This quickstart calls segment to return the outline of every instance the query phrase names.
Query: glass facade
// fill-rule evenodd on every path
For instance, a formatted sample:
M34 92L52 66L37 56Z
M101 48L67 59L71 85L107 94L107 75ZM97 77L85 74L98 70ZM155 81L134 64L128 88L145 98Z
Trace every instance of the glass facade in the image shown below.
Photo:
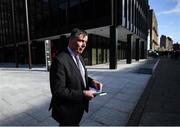
M26 31L25 12L25 7L23 1L19 0L14 1L12 0L1 0L0 3L0 52L0 61L6 62L10 62L15 60L15 51L14 49L15 43L21 43L26 40ZM6 51L8 52L6 55Z
M119 40L118 45L117 49L118 47L117 55L117 59L120 60L127 58L126 57L126 47L128 45L124 42L120 41Z
M35 48L37 41L35 40L39 39L67 33L74 27L78 27L86 29L108 25L110 24L110 9L111 5L109 0L28 0L28 12L30 32L30 37L32 44L31 50L34 52L40 48ZM28 59L27 42L27 33L25 4L25 0L0 0L0 47L1 48L0 53L0 61L7 62L14 62L16 58L15 57L15 50L18 50L18 59L23 63L27 63ZM33 63L40 63L36 62L34 53L32 54ZM5 50L12 55L6 55ZM17 47L14 47L16 43ZM23 56L19 55L23 53ZM24 58L26 60L21 60ZM103 1L103 7L102 3ZM38 47L38 43L37 46Z
M148 0L144 1L140 0L122 0L118 1L119 8L118 9L118 24L123 26L136 34L146 40L148 35L148 11L149 9Z
M109 61L109 38L104 37L92 34L90 34L89 37L87 48L83 54L83 57L85 60L86 65L92 65L106 63Z
M69 32L73 27L83 27L84 29L96 27L98 24L99 28L100 26L109 25L110 23L110 1L108 0L28 0L28 9L31 40L50 36L57 35ZM25 4L25 0L14 0L13 3L14 9L12 10L12 6L12 0L2 0L0 1L1 13L1 18L3 19L0 25L2 29L1 33L5 34L5 36L1 36L1 42L5 42L8 41L8 43L13 43L11 39L6 40L8 36L13 36L12 27L13 29L12 22L12 11L13 11L14 12L15 20L15 24L14 29L15 27L16 31L17 42L21 42L26 41L26 25ZM102 7L102 3L103 1L103 5Z
M112 15L111 11L112 9L111 0L28 0L28 11L30 34L31 45L32 59L32 63L44 63L44 49L44 42L46 39L50 39L52 43L52 56L55 56L56 52L61 49L67 44L60 43L61 39L60 36L64 34L69 33L72 28L77 27L85 29L97 29L103 27L108 27L106 32L109 33L109 28L112 24ZM26 17L25 0L0 0L0 62L14 62L17 58L20 63L27 63L28 61L27 29L26 21ZM126 32L121 31L122 36L127 36L128 33L136 35L138 38L146 40L147 34L147 28L148 0L143 1L139 0L117 0L115 5L117 8L115 14L117 18L117 23L118 29L125 28ZM105 37L91 33L89 39L90 43L84 55L85 61L87 65L99 64L109 62L110 51L109 47L110 43L110 34ZM118 38L117 53L117 59L125 59L127 52L127 40L122 40ZM16 51L18 57L16 58ZM43 60L37 60L42 58Z
M84 29L91 28L98 26L109 25L110 23L110 1L108 0L30 0L28 4L29 4L29 14L30 24L31 38L34 39L56 35L57 35L69 32L73 27L83 27ZM102 2L104 3L102 7Z

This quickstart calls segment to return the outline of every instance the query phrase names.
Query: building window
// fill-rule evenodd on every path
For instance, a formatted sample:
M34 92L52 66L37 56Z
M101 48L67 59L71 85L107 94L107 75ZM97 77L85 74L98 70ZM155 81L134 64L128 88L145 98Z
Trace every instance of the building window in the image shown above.
M68 22L68 0L59 0L59 11L60 23L59 21L60 25L61 26L66 25Z
M70 0L69 3L70 1L69 6L69 20L70 24L73 23L78 23L80 20L80 0Z
M81 0L81 7L82 21L88 21L94 19L93 17L94 15L94 4L93 0Z

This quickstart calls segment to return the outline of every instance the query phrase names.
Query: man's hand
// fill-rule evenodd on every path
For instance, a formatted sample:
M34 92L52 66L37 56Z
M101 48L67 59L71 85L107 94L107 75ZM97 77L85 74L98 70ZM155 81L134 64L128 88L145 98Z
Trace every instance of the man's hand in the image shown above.
M95 89L100 90L101 92L103 85L102 83L97 81L98 80L92 80L92 85L94 85Z
M90 99L94 98L94 91L90 90L84 90L83 93L85 97L89 100L92 100Z

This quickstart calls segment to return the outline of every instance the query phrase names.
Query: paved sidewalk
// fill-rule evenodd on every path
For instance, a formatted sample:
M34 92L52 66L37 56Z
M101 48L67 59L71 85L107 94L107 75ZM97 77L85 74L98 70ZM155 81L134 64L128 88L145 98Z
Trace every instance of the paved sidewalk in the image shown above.
M180 58L179 60L169 59L161 59L155 71L154 75L151 79L146 89L136 107L127 125L131 125L150 126L180 126Z
M104 90L108 94L105 96L97 97L90 102L90 109L89 114L85 113L81 122L82 126L110 126L126 125L127 122L137 102L145 88L147 83L151 76L151 73L149 73L149 69L153 70L155 64L157 59L149 60L142 60L138 62L133 61L133 64L126 64L125 61L118 61L118 69L114 70L108 69L108 65L104 64L93 66L87 66L89 75L94 78L101 81L104 85ZM57 122L51 118L51 112L48 111L51 95L49 87L49 73L43 68L34 68L30 70L27 68L16 68L0 67L0 126L37 126L58 126ZM143 71L138 71L142 69L143 67Z

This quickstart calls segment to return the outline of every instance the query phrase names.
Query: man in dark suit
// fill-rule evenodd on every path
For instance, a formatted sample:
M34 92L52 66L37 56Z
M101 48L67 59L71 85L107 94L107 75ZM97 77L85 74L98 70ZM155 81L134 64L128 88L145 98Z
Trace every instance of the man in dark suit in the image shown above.
M58 54L56 58L53 61L50 70L50 86L52 94L52 98L50 106L50 110L52 107L52 116L56 121L60 123L61 126L79 126L79 124L83 115L84 111L88 112L88 108L89 102L93 97L94 99L94 91L90 90L89 91L89 87L94 87L99 90L102 89L103 84L87 76L87 71L85 67L85 64L80 54L82 54L86 46L88 39L88 35L86 31L76 28L72 30L69 40L68 46L66 50Z

